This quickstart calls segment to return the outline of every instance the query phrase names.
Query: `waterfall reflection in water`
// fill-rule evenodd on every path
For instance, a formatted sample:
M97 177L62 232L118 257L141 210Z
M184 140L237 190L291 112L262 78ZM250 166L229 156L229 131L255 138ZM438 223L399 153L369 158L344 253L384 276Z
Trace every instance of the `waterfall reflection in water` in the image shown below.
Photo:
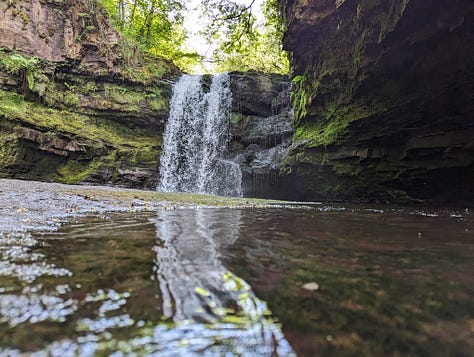
M226 269L221 263L220 252L232 245L239 237L241 211L228 209L181 209L137 216L118 215L110 219L96 217L66 227L40 240L48 242L36 255L44 264L32 263L36 270L34 277L26 280L10 269L0 271L0 356L21 356L30 353L34 356L85 356L108 355L209 356L233 355L254 356L294 356L293 350L272 318L265 302L257 298L247 283ZM3 245L13 244L30 246L37 241L15 240L12 244L0 238L0 254ZM49 267L55 261L58 269L66 266L68 274L51 274Z
M231 210L227 208L166 211L96 215L63 226L58 232L42 235L20 232L0 233L0 356L103 356L107 355L206 356L251 356L292 355L294 350L301 356L329 355L418 356L471 356L474 344L472 319L474 236L474 220L470 209L461 211L445 210L427 211L386 207L343 207L317 205L306 208L276 208ZM265 300L284 325L285 337L266 309L266 303L258 298ZM306 290L303 285L314 281L321 287L316 291Z
M279 327L272 320L266 303L256 297L249 285L224 267L220 259L220 251L231 245L238 239L241 214L240 210L230 209L221 210L205 209L191 210L162 210L158 212L157 227L158 243L154 249L156 253L155 268L163 298L163 315L177 323L172 334L180 333L180 340L168 341L167 348L179 354L180 350L190 352L206 351L210 353L223 353L230 352L247 355L251 354L288 356L293 354L291 347L284 337Z

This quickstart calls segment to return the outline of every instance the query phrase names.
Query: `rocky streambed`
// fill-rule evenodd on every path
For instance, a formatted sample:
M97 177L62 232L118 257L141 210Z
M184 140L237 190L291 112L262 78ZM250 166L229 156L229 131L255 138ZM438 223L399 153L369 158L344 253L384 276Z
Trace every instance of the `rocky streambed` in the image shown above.
M17 232L55 230L64 222L75 217L96 213L115 212L134 212L155 210L159 208L172 209L179 207L218 206L248 207L265 206L279 203L275 201L249 199L243 199L192 194L170 193L119 188L106 186L74 185L7 179L0 179L0 232Z

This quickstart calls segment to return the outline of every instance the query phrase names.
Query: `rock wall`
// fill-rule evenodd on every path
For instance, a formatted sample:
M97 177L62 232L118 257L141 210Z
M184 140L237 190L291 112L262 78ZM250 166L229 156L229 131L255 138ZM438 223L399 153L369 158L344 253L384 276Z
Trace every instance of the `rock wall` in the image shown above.
M473 42L474 6L470 0L341 0L333 1L279 0L288 28L283 44L292 56L292 98L295 119L292 124L288 93L289 81L285 77L252 73L232 73L232 90L234 94L230 156L238 158L243 170L245 195L308 200L335 200L401 202L437 202L461 204L474 202L474 169ZM0 0L0 176L68 182L92 182L152 188L156 185L163 128L167 117L173 82L180 73L169 61L147 56L125 41L110 27L102 10L91 0ZM18 61L32 61L13 69L6 64L12 58Z
M105 14L94 0L69 1L49 0L24 0L10 1L0 0L0 152L0 177L8 177L77 183L88 182L154 189L157 183L162 140L173 83L181 73L169 61L145 55L121 38L107 22ZM290 113L289 82L288 77L253 73L231 73L233 100L230 156L240 161L244 174L244 191L246 196L265 196L278 187L274 185L278 166L288 149L292 132ZM9 60L20 67L14 69L8 65Z
M69 183L86 182L108 183L125 186L154 188L158 177L157 170L164 124L167 116L173 81L179 73L178 69L168 61L143 54L125 40L107 23L105 14L96 1L24 0L8 1L0 0L0 127L0 176L9 177L60 181Z
M437 202L473 205L474 199L474 107L472 98L474 53L473 43L474 3L469 0L292 0L279 0L288 27L284 39L284 48L291 52L293 71L293 101L295 113L295 133L290 153L280 177L280 185L286 198L394 202Z
M230 153L231 158L239 162L242 170L242 190L245 197L273 197L279 195L278 173L290 147L293 132L292 121L292 112L290 100L290 84L289 77L275 74L264 74L253 72L246 73L231 73L231 88L233 95Z

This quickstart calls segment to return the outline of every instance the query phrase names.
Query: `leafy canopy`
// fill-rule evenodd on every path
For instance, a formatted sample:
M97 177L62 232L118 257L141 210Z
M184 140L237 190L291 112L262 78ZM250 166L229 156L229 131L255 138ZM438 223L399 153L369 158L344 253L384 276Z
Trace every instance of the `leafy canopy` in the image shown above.
M281 44L284 31L283 21L278 6L277 0L267 0L262 3L260 9L256 8L258 4L253 0L243 4L232 1L220 0L202 0L203 11L207 16L208 23L207 27L203 32L209 44L215 44L211 59L217 71L241 71L256 70L264 72L285 73L289 72L289 63L287 54L282 49Z
M188 50L185 45L186 35L183 25L183 13L185 10L185 0L99 0L103 7L105 7L112 21L121 34L126 38L135 42L144 50L156 55L162 56L172 60L177 65L184 68L194 65L200 59L198 53Z
M98 0L106 8L117 29L127 38L136 42L146 51L169 58L184 70L191 70L204 61L208 64L205 68L209 71L256 70L267 72L287 73L289 67L287 55L281 50L281 40L284 29L276 0L264 0L262 8L258 10L256 0L248 0L248 3L242 3L243 0L203 0L198 4L201 14L199 22L204 25L200 33L211 49L211 54L207 55L191 50L187 42L191 40L185 25L187 14L195 5L196 1L186 0ZM260 10L264 16L256 16Z

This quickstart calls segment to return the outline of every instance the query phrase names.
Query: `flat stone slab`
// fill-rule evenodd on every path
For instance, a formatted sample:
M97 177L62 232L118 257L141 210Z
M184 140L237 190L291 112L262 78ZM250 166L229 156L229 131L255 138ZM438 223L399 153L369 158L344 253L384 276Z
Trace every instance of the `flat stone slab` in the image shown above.
M264 207L285 204L285 202L253 199L179 193L168 193L103 186L75 185L6 179L0 179L0 232L16 232L56 230L61 224L71 218L92 213L135 211L148 211L163 208L175 209L181 207Z

